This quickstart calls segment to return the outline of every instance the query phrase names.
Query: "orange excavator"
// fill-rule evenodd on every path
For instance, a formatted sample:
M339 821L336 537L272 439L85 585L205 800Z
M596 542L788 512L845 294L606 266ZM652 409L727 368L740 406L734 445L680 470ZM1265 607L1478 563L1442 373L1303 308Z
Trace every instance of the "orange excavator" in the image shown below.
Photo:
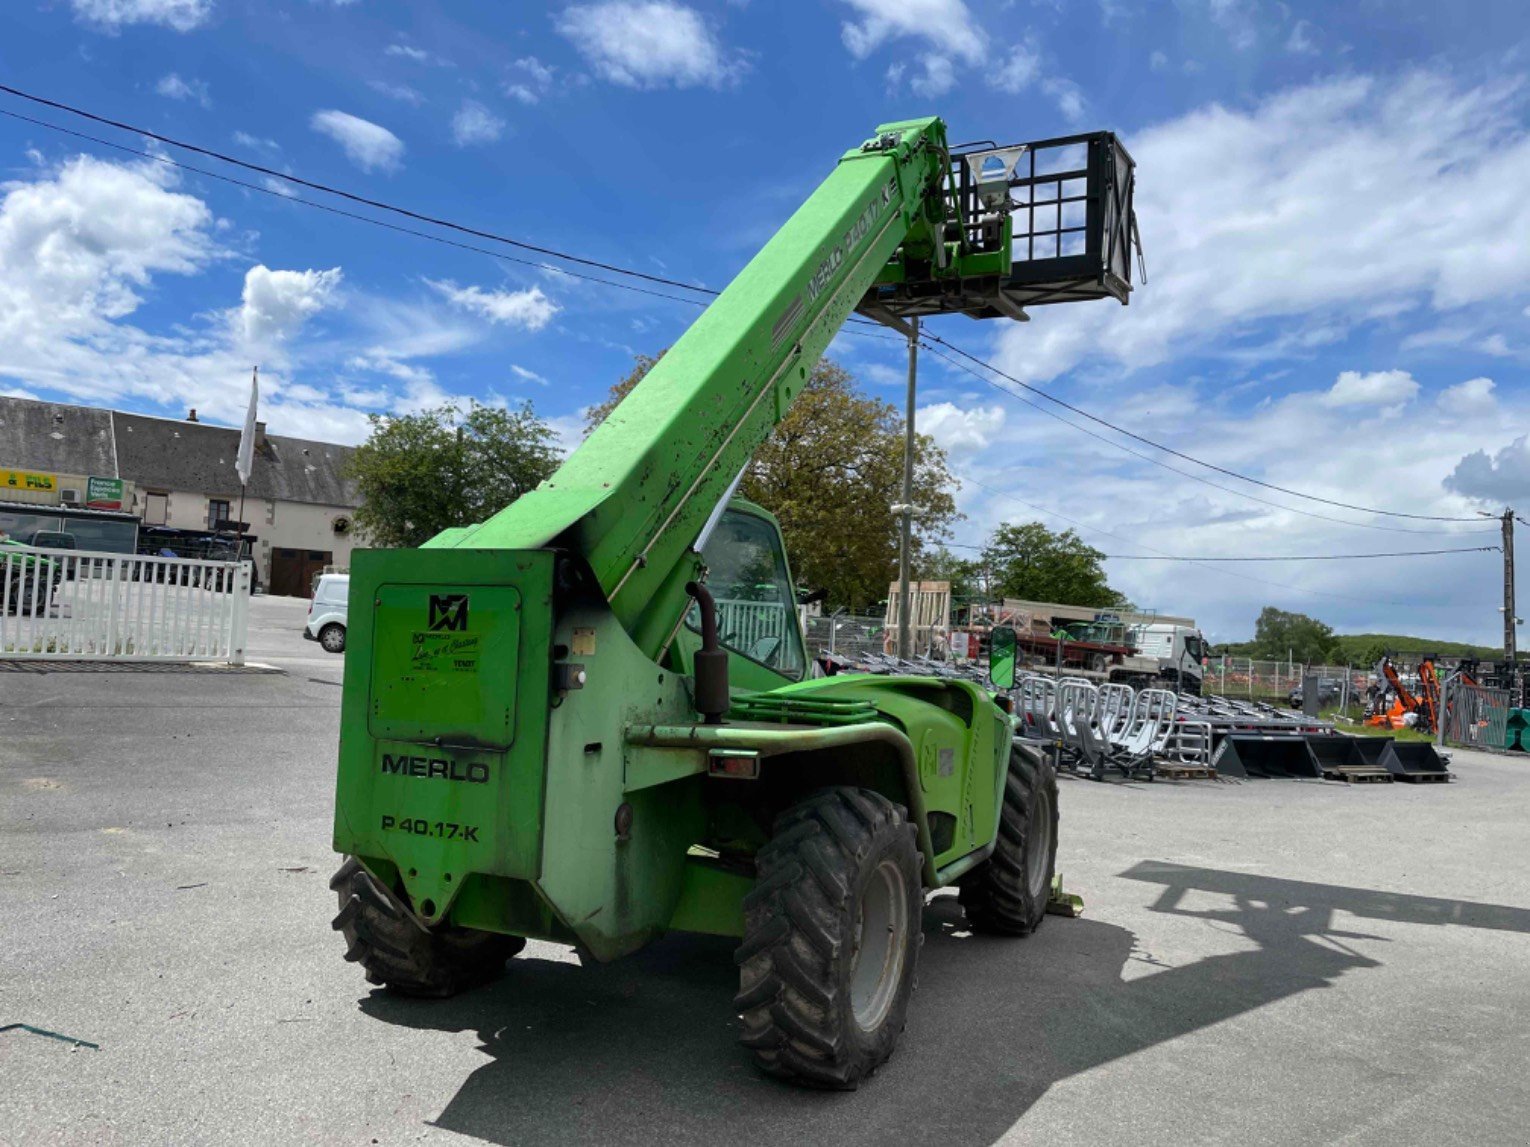
M1396 729L1409 727L1431 734L1437 729L1440 689L1433 656L1422 658L1418 668L1418 690L1417 695L1406 687L1389 657L1383 657L1376 670L1378 681L1386 682L1373 703L1374 712L1364 721L1367 726ZM1389 707L1382 708L1388 695L1393 699Z

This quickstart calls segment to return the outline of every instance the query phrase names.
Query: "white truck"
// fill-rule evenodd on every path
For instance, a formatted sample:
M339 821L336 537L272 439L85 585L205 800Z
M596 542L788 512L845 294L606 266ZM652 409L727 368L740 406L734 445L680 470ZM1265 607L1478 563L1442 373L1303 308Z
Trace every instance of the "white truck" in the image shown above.
M1205 638L1195 626L1159 622L1133 625L1128 631L1129 641L1138 650L1124 670L1140 672L1149 671L1168 687L1197 695L1201 693L1204 676Z

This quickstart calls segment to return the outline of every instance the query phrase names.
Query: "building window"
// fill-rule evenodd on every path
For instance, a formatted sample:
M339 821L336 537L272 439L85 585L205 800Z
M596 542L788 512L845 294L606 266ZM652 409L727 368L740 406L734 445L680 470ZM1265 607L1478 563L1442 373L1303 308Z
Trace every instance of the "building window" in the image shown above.
M209 530L215 530L219 522L230 520L231 505L229 501L210 499L208 505L208 517L207 526Z
M167 525L168 511L168 494L160 492L146 492L145 497L145 507L143 515L143 522L147 525Z

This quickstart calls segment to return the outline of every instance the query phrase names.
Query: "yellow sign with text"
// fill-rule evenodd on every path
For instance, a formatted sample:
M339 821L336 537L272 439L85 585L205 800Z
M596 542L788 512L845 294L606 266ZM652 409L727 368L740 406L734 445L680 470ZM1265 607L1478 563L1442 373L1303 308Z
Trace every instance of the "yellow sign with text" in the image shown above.
M59 486L56 475L4 469L0 469L0 491L12 490L53 491Z

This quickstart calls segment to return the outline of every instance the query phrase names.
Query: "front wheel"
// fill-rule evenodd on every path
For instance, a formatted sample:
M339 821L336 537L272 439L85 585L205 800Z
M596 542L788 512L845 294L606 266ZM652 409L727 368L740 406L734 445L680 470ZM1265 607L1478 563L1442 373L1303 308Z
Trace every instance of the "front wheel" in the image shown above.
M322 628L319 634L319 642L326 651L333 653L343 653L346 646L346 632L345 627L337 623L330 623Z
M1027 935L1042 924L1053 879L1057 846L1058 796L1055 769L1040 750L1027 745L1012 745L996 843L991 856L961 879L959 900L974 930L1012 936Z
M740 966L740 991L734 1002L743 1020L741 1040L765 1072L793 1082L824 1088L853 1089L889 1057L904 1026L920 946L923 897L916 831L904 809L874 791L841 787L819 791L776 819L771 840L757 854L758 884L744 900L745 933L735 957Z

